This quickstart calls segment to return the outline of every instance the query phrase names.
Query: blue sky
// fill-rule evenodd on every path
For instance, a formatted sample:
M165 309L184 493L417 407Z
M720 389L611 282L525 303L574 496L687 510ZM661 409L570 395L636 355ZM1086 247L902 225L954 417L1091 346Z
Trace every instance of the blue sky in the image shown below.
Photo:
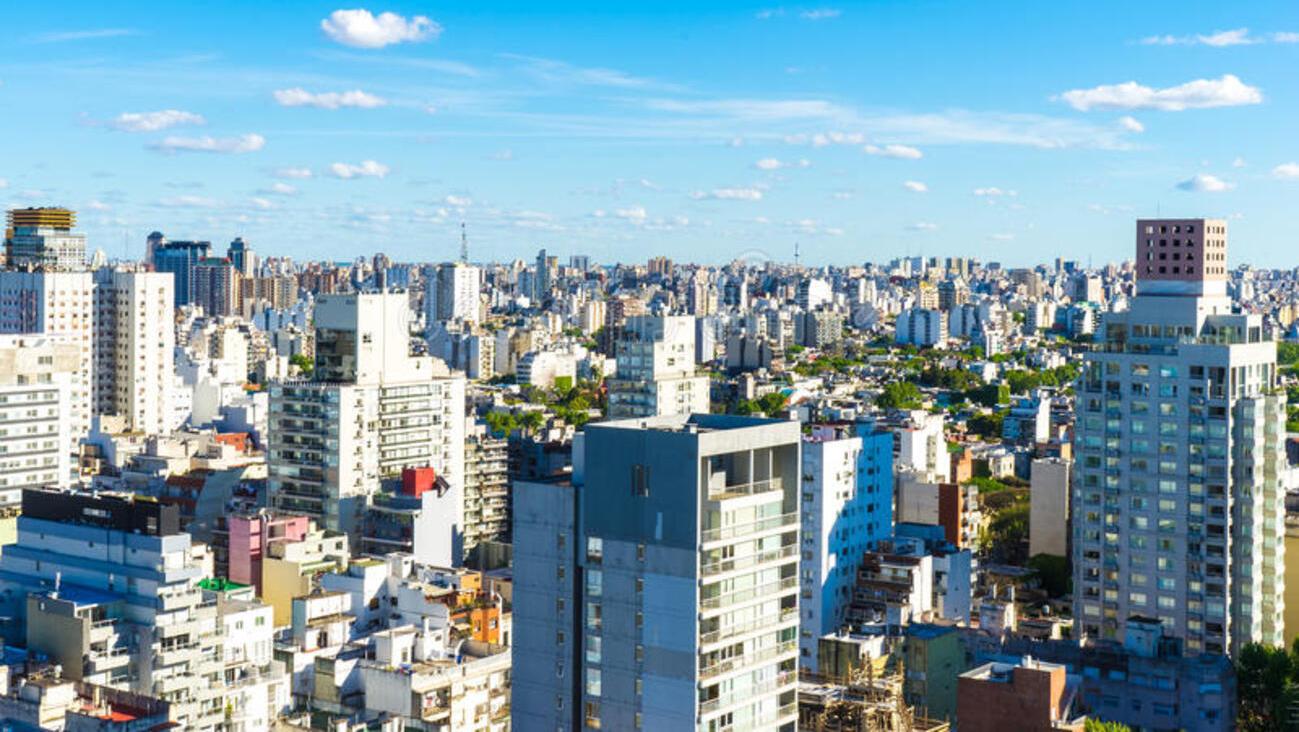
M1232 265L1295 266L1295 203L1299 201L1299 3L1043 3L906 1L826 4L394 2L363 7L311 2L109 4L68 0L56 15L34 3L6 3L0 13L8 37L0 52L0 205L67 205L81 211L82 228L111 256L140 256L149 230L223 243L241 234L262 253L342 260L380 250L401 261L453 257L465 221L474 259L529 258L542 246L556 254L585 253L602 262L640 260L659 253L681 260L724 262L739 256L790 259L797 241L806 262L847 264L910 255L968 255L1022 265L1061 256L1103 263L1129 256L1133 218L1152 214L1229 217Z

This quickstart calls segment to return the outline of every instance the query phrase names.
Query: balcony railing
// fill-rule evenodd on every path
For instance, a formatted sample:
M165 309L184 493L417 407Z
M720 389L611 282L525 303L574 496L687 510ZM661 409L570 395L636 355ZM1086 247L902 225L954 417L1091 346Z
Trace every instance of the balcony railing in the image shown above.
M701 600L700 607L706 610L715 609L730 605L746 602L752 599L768 595L774 595L788 590L797 589L798 577L790 577L778 581L755 587L737 590L714 597Z
M708 542L732 539L738 537L796 524L798 520L798 513L790 513L779 516L761 519L756 521L704 530L701 535L701 541Z
M760 552L741 557L719 560L702 565L701 572L704 576L710 576L732 571L749 568L763 564L797 556L798 552L798 546L793 544L776 549Z

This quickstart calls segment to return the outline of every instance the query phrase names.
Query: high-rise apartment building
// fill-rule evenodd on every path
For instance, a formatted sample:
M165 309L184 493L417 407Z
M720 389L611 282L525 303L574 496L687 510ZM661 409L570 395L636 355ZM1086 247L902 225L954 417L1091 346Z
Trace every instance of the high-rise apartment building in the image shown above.
M798 423L721 415L675 415L588 425L575 451L572 479L515 483L513 725L518 729L716 730L735 729L793 730L796 720L799 545L798 541L800 437Z
M17 271L0 271L0 334L40 334L64 336L78 348L78 370L68 407L71 422L73 447L89 433L93 412L95 318L94 284L91 272Z
M70 406L75 383L80 376L80 348L64 336L28 335L0 335L0 508L16 506L21 502L21 489L25 487L69 485L72 474L72 455L76 446Z
M473 323L479 322L479 292L480 272L479 268L463 262L439 264L426 284L425 299L426 323L430 327L435 323L457 320Z
M77 218L75 212L61 208L26 208L9 210L5 240L5 253L9 267L19 269L32 269L39 268L68 271L76 271L86 268L86 235L71 231Z
M171 273L106 269L95 272L95 375L94 396L96 413L124 417L126 431L156 434L169 432L172 423L175 370L174 280Z
M209 256L211 245L209 241L167 241L158 231L148 237L152 253L152 263L156 271L173 273L174 279L175 307L194 302L194 269L199 262Z
M172 719L185 729L214 730L221 727L225 714L223 672L216 608L204 602L199 582L211 573L211 557L204 544L192 544L190 535L179 530L179 508L116 494L93 495L25 489L16 543L6 546L0 561L0 602L4 603L5 638L24 639L28 650L45 654L59 664L68 677L161 698L171 705Z
M1284 492L1280 475L1284 466L1285 394L1278 389L1275 346L1259 315L1237 312L1226 292L1227 222L1210 219L1138 220L1136 228L1137 295L1127 311L1106 315L1102 347L1088 354L1078 391L1073 494L1073 553L1076 623L1082 637L1123 638L1129 617L1159 619L1168 635L1183 639L1188 653L1235 653L1247 642L1283 643L1284 579Z
M611 418L703 413L709 410L709 380L707 376L697 374L695 366L695 318L683 316L633 316L628 319L622 337L617 344L617 378L609 380L609 414Z
M327 529L345 531L356 541L361 520L372 497L384 481L398 481L405 468L433 467L446 484L444 517L451 533L458 536L462 522L465 382L463 376L452 374L438 358L410 355L412 315L404 292L322 295L315 306L315 367L312 380L275 383L270 389L269 494L276 510L313 516Z
M191 269L190 302L201 307L205 315L216 316L236 315L239 311L241 276L229 259L208 257L199 260Z
M228 246L226 257L240 274L246 277L254 275L257 267L257 256L252 247L241 237L236 237Z
M862 557L881 539L891 536L893 527L893 435L886 431L873 431L863 426L856 434L846 426L817 426L802 441L801 506L802 529L800 651L800 666L818 672L818 642L822 635L838 631L845 620L844 611L850 601Z

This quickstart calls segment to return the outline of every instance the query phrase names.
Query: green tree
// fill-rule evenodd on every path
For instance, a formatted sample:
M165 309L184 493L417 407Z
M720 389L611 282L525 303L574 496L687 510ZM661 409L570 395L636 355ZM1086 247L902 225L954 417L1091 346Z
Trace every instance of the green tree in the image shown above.
M1268 732L1294 729L1296 725L1290 711L1299 700L1299 690L1296 686L1296 679L1299 674L1299 640L1291 650L1254 643L1245 645L1236 659L1238 695L1239 700L1237 728L1246 732Z
M969 418L967 422L967 430L971 433L988 440L997 440L1001 438L1003 424L1005 416L1004 412L996 412L989 414L977 414Z
M290 357L290 363L300 369L304 375L310 375L314 369L314 361L303 353L297 353Z
M1277 343L1277 359L1279 364L1284 365L1290 365L1299 363L1299 343L1287 341L1283 341Z
M1044 590L1053 598L1069 596L1071 589L1071 576L1068 559L1061 556L1045 554L1038 554L1031 557L1028 562L1028 566L1037 571Z
M760 397L757 401L757 405L760 411L769 416L775 414L785 407L788 401L788 397L780 392L773 392Z
M918 408L921 403L921 394L919 388L914 384L908 381L888 383L876 399L876 405L883 409L911 409Z
M1084 724L1084 732L1131 732L1131 728L1126 725L1117 722L1105 721L1092 718L1088 718Z

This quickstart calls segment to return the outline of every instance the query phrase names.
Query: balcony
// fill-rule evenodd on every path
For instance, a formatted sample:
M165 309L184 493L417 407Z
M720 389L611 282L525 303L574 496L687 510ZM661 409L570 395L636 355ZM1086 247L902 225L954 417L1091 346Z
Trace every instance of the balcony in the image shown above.
M700 634L700 646L731 640L751 633L778 630L781 625L798 621L797 608L787 608L776 614Z
M782 687L794 684L797 679L796 673L791 671L779 673L775 678L764 681L745 689L738 693L734 692L701 702L698 709L698 715L705 716L714 713L722 709L751 700L763 695L771 693ZM779 716L787 716L793 714L796 710L795 705L791 704L781 708ZM765 724L754 728L766 728Z
M778 478L769 480L764 480L725 486L716 491L710 487L707 500L712 501L722 501L774 492L779 492L783 490L783 481Z
M798 520L798 513L790 513L746 523L703 530L701 534L701 542L706 543L729 540L739 537L752 535L797 524Z
M798 546L791 544L774 550L770 550L736 558L723 559L701 565L701 574L706 577L713 576L734 571L758 567L766 564L797 557L798 553Z
M700 601L700 609L705 610L714 610L746 602L758 598L768 599L788 591L797 589L798 577L790 577L781 580L756 587L738 590Z
M788 641L751 653L746 653L722 660L700 669L699 674L700 679L709 679L732 671L766 662L781 656L793 653L797 650L797 643L793 641Z

